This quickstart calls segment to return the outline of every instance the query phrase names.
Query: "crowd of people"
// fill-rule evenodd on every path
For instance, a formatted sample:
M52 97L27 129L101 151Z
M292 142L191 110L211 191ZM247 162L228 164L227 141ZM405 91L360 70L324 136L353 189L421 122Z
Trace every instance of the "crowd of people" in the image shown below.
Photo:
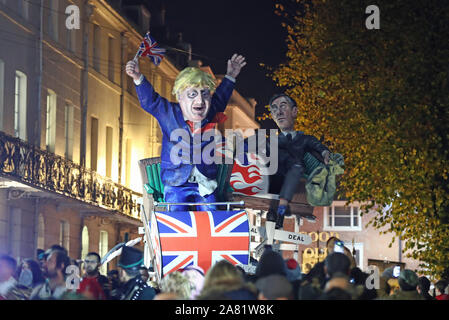
M306 274L302 273L298 262L293 259L284 259L280 253L267 246L256 265L255 273L248 273L242 268L223 260L216 263L205 273L200 267L192 265L164 276L160 282L156 282L154 273L143 265L143 252L132 247L124 247L118 263L118 270L110 270L106 276L100 273L101 259L97 252L89 252L82 261L70 259L66 249L56 244L46 251L38 250L36 259L25 259L18 264L15 258L8 255L0 255L0 300L182 300L371 300L375 299L388 300L449 300L447 292L448 282L441 280L436 282L431 291L431 281L425 276L419 277L413 270L404 269L396 276L391 268L387 268L379 278L377 287L367 285L369 274L356 267L355 262L349 250L343 253L333 251L333 243L338 239L332 238L327 242L328 255L323 262L319 262ZM66 269L70 266L75 266L83 271L76 280Z

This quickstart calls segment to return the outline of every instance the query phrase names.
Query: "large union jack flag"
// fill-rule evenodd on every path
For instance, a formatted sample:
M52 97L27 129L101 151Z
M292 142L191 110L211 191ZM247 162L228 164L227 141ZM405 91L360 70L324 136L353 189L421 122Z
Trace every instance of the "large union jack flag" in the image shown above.
M140 57L144 56L142 57L148 56L153 62L157 67L161 62L165 54L166 50L162 48L160 48L158 44L155 40L150 34L151 33L147 32L142 42L136 55L136 56Z
M162 275L166 275L189 265L198 265L206 271L217 261L225 259L235 265L240 264L248 265L250 245L248 216L245 211L209 211L169 212L155 212L159 234L159 240L160 252L154 252L162 255ZM153 235L155 230L153 225Z

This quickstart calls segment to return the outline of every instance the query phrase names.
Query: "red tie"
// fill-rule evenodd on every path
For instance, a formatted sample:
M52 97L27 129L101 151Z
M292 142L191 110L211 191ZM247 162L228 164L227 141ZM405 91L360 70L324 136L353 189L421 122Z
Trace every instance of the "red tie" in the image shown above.
M221 123L226 121L227 118L225 114L220 112L218 113L217 113L213 120L201 128L201 133L202 133L214 128L215 127L217 123ZM194 124L192 121L188 120L186 120L186 122L189 126L192 133L198 133L198 129L195 130L194 128Z

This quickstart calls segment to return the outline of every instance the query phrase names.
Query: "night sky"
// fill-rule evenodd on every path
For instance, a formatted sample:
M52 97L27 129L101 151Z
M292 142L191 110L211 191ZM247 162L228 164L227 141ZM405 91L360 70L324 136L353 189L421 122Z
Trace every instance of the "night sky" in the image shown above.
M166 0L166 24L170 26L171 32L183 31L183 40L192 44L193 59L199 59L203 61L203 65L209 65L215 74L224 74L226 70L226 62L235 52L243 55L247 58L247 63L238 79L236 89L245 97L254 97L258 102L256 115L261 114L270 97L281 90L266 74L266 70L260 66L260 62L274 67L285 61L285 54L287 49L286 40L287 33L281 25L282 19L274 13L276 1L272 0L190 0ZM276 127L273 121L269 120L262 123L263 128Z

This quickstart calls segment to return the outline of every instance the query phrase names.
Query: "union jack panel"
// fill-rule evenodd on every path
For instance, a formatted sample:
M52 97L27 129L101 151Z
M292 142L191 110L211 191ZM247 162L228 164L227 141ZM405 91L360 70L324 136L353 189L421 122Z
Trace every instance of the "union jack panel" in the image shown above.
M156 227L159 235L160 252L154 252L161 257L162 276L192 264L200 266L206 272L215 262L225 259L235 265L240 264L248 264L250 251L249 223L246 211L242 210L235 211L209 211L167 212L155 212L155 217L158 225L152 226L153 231ZM154 248L159 247L154 244Z

